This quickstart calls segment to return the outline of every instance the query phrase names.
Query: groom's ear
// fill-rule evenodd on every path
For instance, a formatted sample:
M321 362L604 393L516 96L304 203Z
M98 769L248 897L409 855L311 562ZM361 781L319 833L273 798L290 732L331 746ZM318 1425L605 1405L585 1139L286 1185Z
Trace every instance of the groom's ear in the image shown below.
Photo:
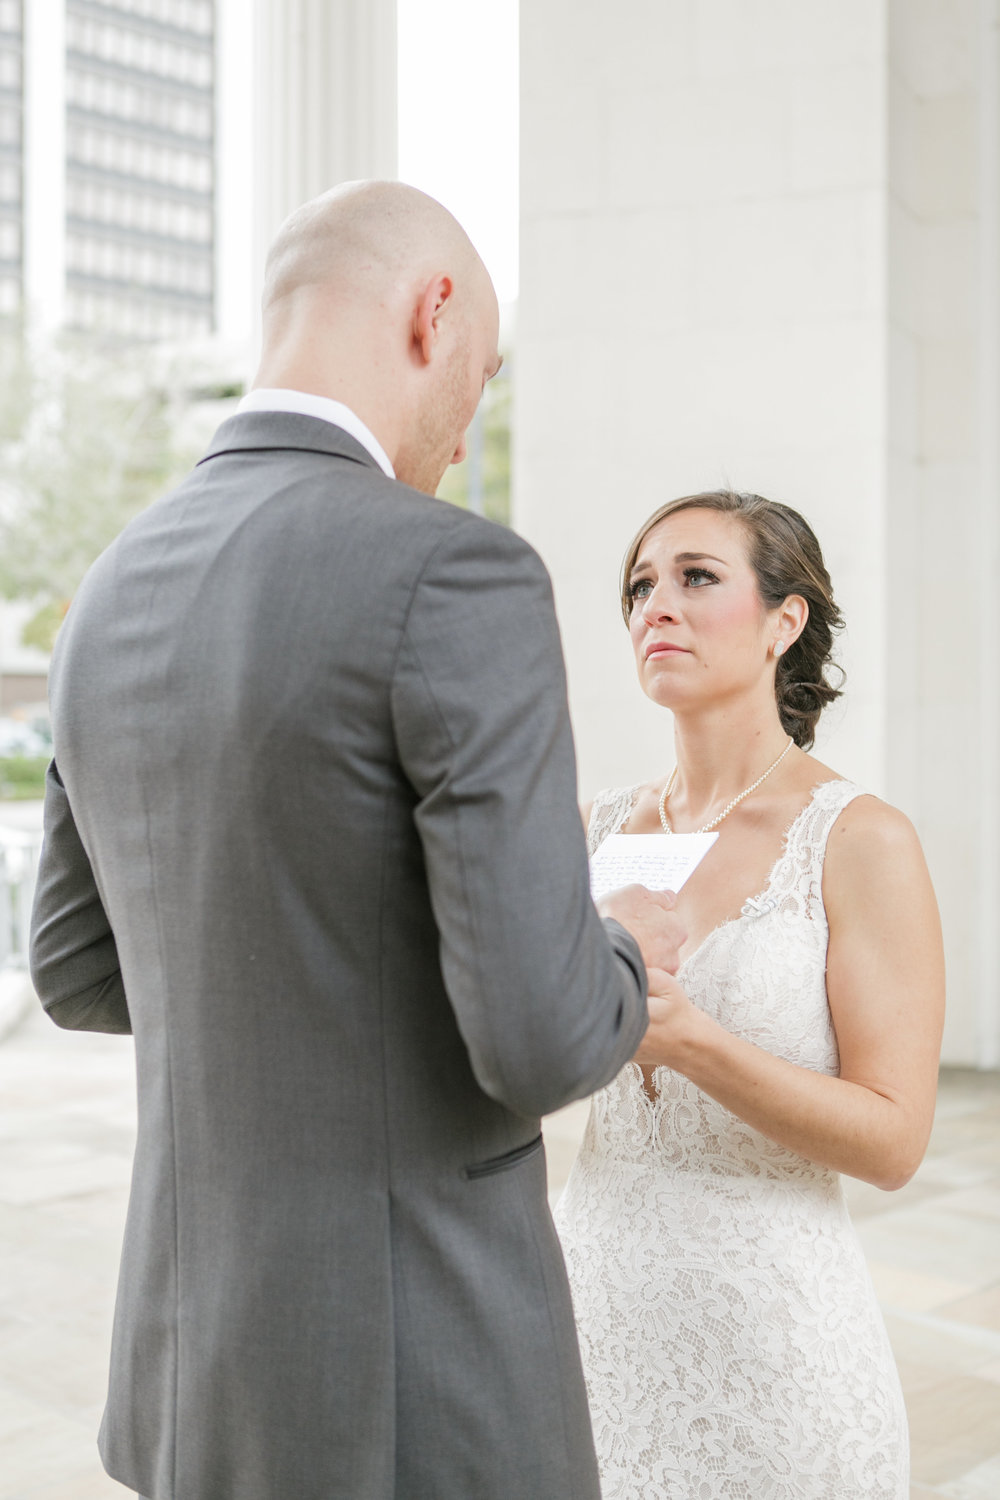
M433 356L440 332L441 319L454 293L452 278L444 273L439 273L429 281L421 295L414 314L413 327L414 343L425 363L429 363Z

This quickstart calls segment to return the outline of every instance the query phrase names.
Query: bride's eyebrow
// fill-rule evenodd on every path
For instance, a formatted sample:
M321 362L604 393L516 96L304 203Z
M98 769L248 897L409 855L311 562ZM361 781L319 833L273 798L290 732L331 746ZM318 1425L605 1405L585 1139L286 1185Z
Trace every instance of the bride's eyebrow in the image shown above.
M693 562L709 560L728 566L724 559L718 558L711 554L696 552L683 552L675 555L675 563Z

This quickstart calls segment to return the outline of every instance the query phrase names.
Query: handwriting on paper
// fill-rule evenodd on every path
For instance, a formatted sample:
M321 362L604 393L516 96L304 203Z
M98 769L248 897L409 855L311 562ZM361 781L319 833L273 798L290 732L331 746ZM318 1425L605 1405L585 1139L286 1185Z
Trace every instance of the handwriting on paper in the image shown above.
M613 834L603 842L590 861L591 892L594 900L608 892L630 884L642 884L651 889L678 891L710 849L719 835L712 832L695 834Z

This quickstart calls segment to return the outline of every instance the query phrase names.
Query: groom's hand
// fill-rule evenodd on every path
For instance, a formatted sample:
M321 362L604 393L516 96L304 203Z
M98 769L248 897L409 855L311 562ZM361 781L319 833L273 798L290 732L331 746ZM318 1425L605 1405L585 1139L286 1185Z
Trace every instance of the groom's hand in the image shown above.
M677 898L673 892L652 891L641 885L631 885L602 896L596 904L600 916L615 920L633 936L639 945L647 971L659 969L675 975L680 963L679 952L687 936L685 928L674 910Z

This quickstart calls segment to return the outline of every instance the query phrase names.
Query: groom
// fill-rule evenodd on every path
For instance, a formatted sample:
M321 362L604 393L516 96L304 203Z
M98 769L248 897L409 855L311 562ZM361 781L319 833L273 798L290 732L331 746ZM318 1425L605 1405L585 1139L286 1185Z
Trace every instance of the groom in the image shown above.
M60 1026L135 1034L140 1118L100 1451L111 1476L154 1500L590 1500L599 1494L567 1285L547 1206L539 1116L606 1083L636 1050L647 1028L646 970L675 968L680 931L669 900L634 888L611 899L603 924L591 906L558 635L545 568L517 535L431 498L499 361L494 289L463 231L438 204L402 184L356 184L308 203L283 226L267 262L262 364L253 390L182 486L136 519L89 572L61 633L51 683L55 743L33 933L32 972L44 1007Z

